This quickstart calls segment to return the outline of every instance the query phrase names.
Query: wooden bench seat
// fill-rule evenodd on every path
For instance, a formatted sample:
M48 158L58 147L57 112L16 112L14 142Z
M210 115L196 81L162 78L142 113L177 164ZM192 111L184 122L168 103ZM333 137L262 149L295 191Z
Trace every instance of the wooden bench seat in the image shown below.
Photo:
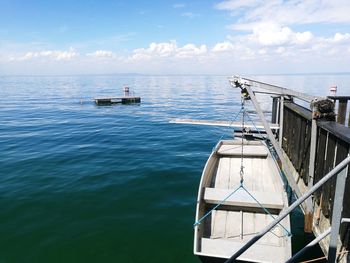
M265 192L249 191L259 202L262 206L268 209L277 209L282 210L284 206L282 197L282 193L272 192ZM227 199L223 204L224 205L234 206L247 207L260 208L259 204L243 189L239 189L239 190ZM233 189L205 188L204 199L206 203L215 204L219 204L228 196L235 190Z
M257 158L266 158L268 155L268 148L263 145L244 145L243 148L243 155L244 157ZM241 145L226 145L224 144L218 149L217 153L222 156L224 156L241 157L242 153L242 149Z
M274 262L278 263L286 261L286 248L283 246L275 246L264 244L258 244L256 243L245 252L237 259L250 262ZM217 256L219 255L223 258L229 258L244 245L244 242L239 242L226 239L219 239L201 238L201 253L208 255L213 255Z

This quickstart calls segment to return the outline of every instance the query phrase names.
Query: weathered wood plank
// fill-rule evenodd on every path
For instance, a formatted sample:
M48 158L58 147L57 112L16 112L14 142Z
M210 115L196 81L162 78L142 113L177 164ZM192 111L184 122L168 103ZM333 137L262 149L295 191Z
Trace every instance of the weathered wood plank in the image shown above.
M282 194L277 192L270 192L250 191L251 195L258 200L260 204L264 207L268 209L283 209L283 201ZM260 208L262 207L245 191L241 189L222 203L225 205L245 207ZM232 190L221 189L213 188L205 188L204 200L208 203L213 204L217 204L221 203L224 199L232 193Z
M319 132L318 137L318 141L316 149L317 155L316 154L315 167L314 180L314 184L318 182L324 175L324 167L325 155L326 147L327 133L324 129L320 129ZM320 199L320 194L322 191L322 186L319 190L315 192L315 197L318 203L319 203Z
M237 259L249 262L285 262L286 258L285 253L285 247L256 243L239 257ZM213 239L203 238L201 246L204 253L214 255L222 255L228 257L232 256L238 249L242 247L243 243L241 242L222 239Z
M334 200L334 188L336 180L336 178L333 178L323 185L322 189L324 201L322 205L322 211L324 215L324 216L332 218L331 217L331 204ZM324 175L331 171L333 169L334 165L335 151L336 142L336 138L333 134L328 133L327 143L323 174Z
M328 96L327 98L335 100L343 99L344 100L350 100L350 96Z
M169 121L170 123L183 124L204 125L212 126L216 126L229 127L242 129L242 122L221 121L211 120L205 120L185 119L174 119ZM263 125L259 123L253 124L249 123L245 123L244 127L250 129L252 129L252 133L256 127L259 131L263 131L264 129ZM276 130L280 129L278 124L270 123L269 125L271 129Z
M296 113L302 117L308 120L311 120L312 118L312 114L311 110L309 110L301 106L291 102L286 102L284 106L290 109L291 111Z
M245 145L243 148L243 155L244 157L257 158L266 158L268 155L268 151L266 147L263 147L251 145ZM222 156L224 156L241 157L242 153L242 147L239 145L222 145L218 151L217 153Z
M344 124L345 122L347 110L347 106L348 100L343 99L339 99L338 104L339 102L338 107L338 109L337 122L341 124Z
M277 123L277 117L278 113L277 115L278 107L278 97L273 97L272 102L272 110L271 123Z
M347 127L338 123L330 121L318 121L317 124L318 126L334 135L345 142L349 143L350 145L350 129Z
M106 97L104 98L94 98L95 103L98 105L106 105L122 103L121 104L135 103L139 103L141 102L141 98L139 97Z

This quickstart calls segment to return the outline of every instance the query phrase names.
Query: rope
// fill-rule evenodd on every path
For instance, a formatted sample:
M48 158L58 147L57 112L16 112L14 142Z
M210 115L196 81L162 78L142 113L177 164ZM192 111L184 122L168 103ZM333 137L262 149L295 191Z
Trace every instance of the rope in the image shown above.
M240 178L240 185L232 192L209 211L197 221L193 225L194 227L201 224L204 219L211 215L213 211L223 204L228 198L235 194L238 190L242 188L264 211L264 212L270 216L274 219L276 218L270 213L268 209L263 206L243 185L244 179L244 169L243 160L244 162L243 153L244 148L245 126L245 116L246 114L249 120L253 125L256 131L261 135L264 140L267 140L261 133L259 129L256 126L254 122L247 112L246 111L244 105L246 98L242 95L241 108L239 112L238 112L231 122L229 126L229 128L241 113L242 113L242 128L241 155ZM285 228L281 223L277 224L282 227L284 230L287 236L291 236L292 235L290 231ZM269 231L273 234L278 237L281 237L274 233L275 232ZM224 135L223 133L219 141L220 142ZM267 143L266 146L268 147Z
M250 116L248 112L245 112L245 113L247 116L249 120L253 125L255 129L258 133L260 135L261 135L264 140L266 140L266 139L262 134L258 128L257 129L256 125L253 120Z
M193 226L195 227L196 226L201 224L203 220L211 214L214 210L220 206L230 197L234 194L241 188L244 186L241 185L238 187L232 192L224 199L218 204L213 208L197 221L195 222Z
M324 259L328 259L326 258L328 257L324 256L322 257L321 257L313 259L300 262L301 263L307 263L319 261ZM350 251L346 250L345 251L339 252L338 251L337 256L344 255L342 254L346 254Z
M234 117L230 123L227 129L229 129L232 125L233 123L241 113L243 109L242 110L242 106L241 109L239 111ZM225 133L223 133L220 138L219 141L220 142L222 140L225 135ZM216 145L215 145L212 150L213 152L216 147Z
M242 137L242 147L241 162L240 175L241 179L240 182L240 186L237 188L232 192L224 199L218 204L213 208L197 221L193 224L194 227L201 224L203 220L209 216L214 210L220 206L230 197L235 193L242 187L243 187L243 173L244 175L243 166L243 135ZM244 122L244 111L245 113L244 104L244 98L242 98L241 108L239 111L232 120L229 126L230 127L240 114L243 113L243 121L242 128L243 130ZM222 135L220 138L218 143L221 141L225 134L222 134ZM216 144L213 149L212 151L214 151L214 149L216 149L217 144Z
M242 110L242 130L241 147L241 159L240 176L240 184L243 185L244 177L244 173L243 156L243 151L244 139L245 125L244 120L245 114L244 101L245 101L243 97L242 98L241 106Z
M242 185L242 189L245 190L246 193L261 207L265 212L267 214L273 218L274 219L276 218L270 213L268 209L263 206L247 189ZM287 235L287 236L291 236L292 235L290 231L285 228L281 223L278 223L278 225L279 225L283 228ZM275 234L272 232L271 232L271 233Z

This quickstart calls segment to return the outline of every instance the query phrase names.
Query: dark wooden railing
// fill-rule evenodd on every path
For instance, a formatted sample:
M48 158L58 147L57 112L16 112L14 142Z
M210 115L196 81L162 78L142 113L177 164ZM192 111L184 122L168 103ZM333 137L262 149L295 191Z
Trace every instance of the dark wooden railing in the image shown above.
M337 121L338 123L346 125L350 127L350 117L349 119L350 113L348 115L347 107L348 109L348 101L350 100L350 96L328 96L328 98L333 100L335 102L337 110ZM346 120L348 120L347 122L346 124Z
M317 121L315 162L313 180L315 184L326 174L344 159L348 155L350 148L350 128L339 123L345 123L346 115L347 101L350 97L332 97L332 99L339 100L338 115L337 122L323 121ZM308 186L309 180L309 171L312 117L311 111L292 102L285 102L283 110L283 120L282 147L300 176L299 180L303 180L304 184ZM321 209L323 215L331 221L334 198L336 178L326 183L321 189L315 193L314 200ZM343 213L342 217L350 218L350 176L348 175L346 183L346 187L343 205ZM346 225L343 225L340 233L342 240L349 229ZM346 246L349 247L348 241ZM350 173L350 168L347 172Z

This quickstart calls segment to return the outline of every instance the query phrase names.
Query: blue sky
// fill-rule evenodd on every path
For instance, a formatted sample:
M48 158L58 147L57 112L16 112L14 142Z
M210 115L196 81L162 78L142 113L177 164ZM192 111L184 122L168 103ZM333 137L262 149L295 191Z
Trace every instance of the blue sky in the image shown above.
M277 0L264 1L260 0L176 1L99 1L95 0L75 1L59 0L61 1L0 0L0 74L98 74L109 73L180 74L241 74L335 72L350 71L350 2L346 0L323 1L319 0L300 1L296 0L287 1Z

